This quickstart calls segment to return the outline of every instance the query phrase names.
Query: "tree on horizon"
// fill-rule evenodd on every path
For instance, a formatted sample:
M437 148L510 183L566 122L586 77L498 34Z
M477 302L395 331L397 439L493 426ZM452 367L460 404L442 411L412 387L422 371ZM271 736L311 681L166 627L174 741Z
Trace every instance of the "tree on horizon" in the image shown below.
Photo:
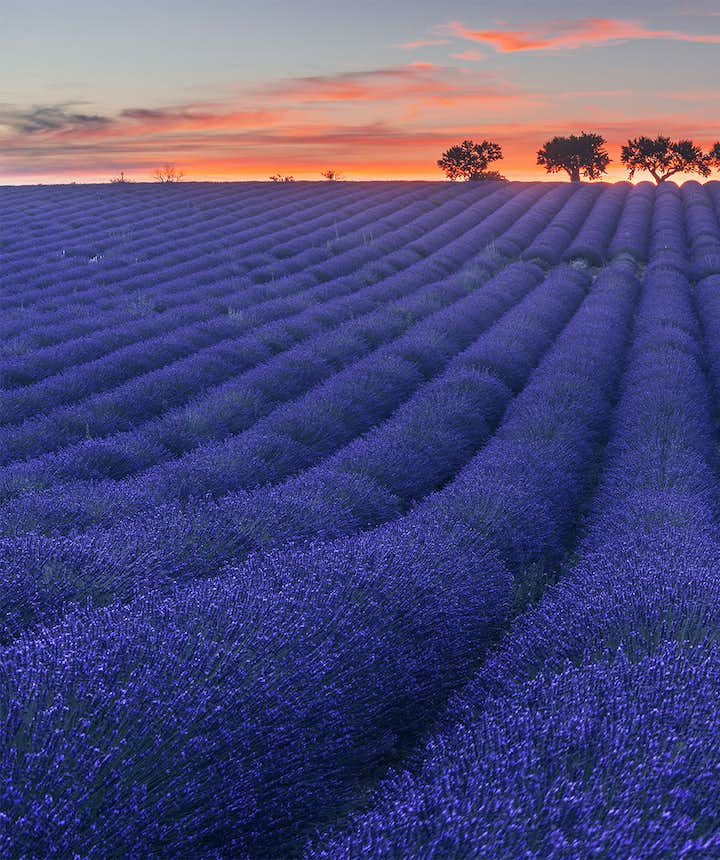
M496 171L487 171L488 165L503 158L501 145L491 141L483 140L479 144L467 139L461 143L450 147L437 162L438 167L443 170L448 178L452 181L463 179L467 181L490 180L497 180L504 181L505 177Z
M666 136L660 135L653 139L646 136L641 136L630 140L622 147L621 162L627 166L630 180L639 171L648 171L658 185L665 181L670 177L679 173L697 173L704 177L710 176L713 161L712 150L710 155L704 155L700 146L687 139L675 141Z
M612 159L603 147L606 142L602 134L583 132L580 135L556 136L544 144L537 154L537 164L545 167L547 173L567 172L572 182L580 182L583 174L589 180L599 179Z
M708 155L708 164L713 167L720 169L720 141L715 142Z

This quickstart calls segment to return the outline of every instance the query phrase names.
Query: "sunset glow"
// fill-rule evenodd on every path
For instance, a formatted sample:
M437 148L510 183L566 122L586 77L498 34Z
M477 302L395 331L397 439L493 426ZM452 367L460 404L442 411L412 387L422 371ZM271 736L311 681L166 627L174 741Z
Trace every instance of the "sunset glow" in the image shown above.
M632 3L632 14L611 2L604 17L592 16L592 4L555 0L529 18L526 3L483 4L455 2L440 15L434 3L401 1L390 11L373 1L360 10L348 4L320 1L304 4L304 15L290 2L236 4L215 0L202 5L161 3L150 12L131 2L126 14L73 0L60 8L46 0L40 13L12 0L0 9L0 27L9 45L0 60L0 183L105 181L122 171L132 179L148 181L157 165L172 161L192 180L264 179L277 172L315 181L322 170L332 165L350 179L442 179L435 162L445 148L465 138L492 138L503 146L502 172L512 179L538 179L545 175L535 164L535 152L547 137L588 129L605 135L612 160L607 179L624 179L618 151L628 137L640 134L690 137L707 147L720 138L720 89L715 82L720 49L720 19L709 0L678 5Z

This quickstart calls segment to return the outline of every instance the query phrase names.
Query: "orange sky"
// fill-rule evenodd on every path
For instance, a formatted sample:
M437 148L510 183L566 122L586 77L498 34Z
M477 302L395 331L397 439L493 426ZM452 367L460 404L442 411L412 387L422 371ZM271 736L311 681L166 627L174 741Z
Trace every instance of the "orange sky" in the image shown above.
M168 33L167 42L188 37L197 47L191 56L150 56L134 45L134 80L124 65L123 75L103 77L121 58L98 30L94 58L68 52L64 59L70 78L90 76L102 48L103 64L95 66L98 83L83 87L79 79L58 83L63 66L53 65L53 81L34 86L30 73L22 74L20 49L0 92L0 182L106 181L121 172L138 181L150 181L157 166L174 162L190 180L266 179L273 173L292 174L298 179L318 179L322 169L336 168L348 179L443 179L435 163L445 149L466 138L496 140L506 156L496 167L511 179L537 179L546 176L536 165L536 150L551 136L588 130L604 134L613 160L606 179L626 178L618 159L621 144L639 134L689 137L707 148L720 138L720 92L716 71L720 64L720 16L710 11L675 16L657 12L664 4L639 3L647 12L641 16L554 15L543 20L501 20L460 1L449 20L438 19L435 5L418 3L418 22L402 16L386 40L369 46L363 26L372 23L358 17L356 38L301 43L303 20L297 19L297 51L290 56L280 43L291 34L275 30L276 56L253 58L250 42L232 56L240 70L233 76L222 63L221 10L232 20L232 4L209 0L217 13L216 43L191 40L196 31ZM550 3L557 13L592 5ZM502 6L509 15L519 3L509 0ZM347 28L349 12L334 23ZM247 53L252 61L243 66L237 58ZM142 63L156 64L152 78ZM48 28L46 54L54 44Z

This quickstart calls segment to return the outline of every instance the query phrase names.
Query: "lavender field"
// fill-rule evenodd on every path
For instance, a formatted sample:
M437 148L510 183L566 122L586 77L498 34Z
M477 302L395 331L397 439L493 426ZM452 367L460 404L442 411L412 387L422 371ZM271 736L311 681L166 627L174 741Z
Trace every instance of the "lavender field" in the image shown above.
M0 853L5 857L355 858L720 858L720 182L682 184L374 182L78 185L0 188Z

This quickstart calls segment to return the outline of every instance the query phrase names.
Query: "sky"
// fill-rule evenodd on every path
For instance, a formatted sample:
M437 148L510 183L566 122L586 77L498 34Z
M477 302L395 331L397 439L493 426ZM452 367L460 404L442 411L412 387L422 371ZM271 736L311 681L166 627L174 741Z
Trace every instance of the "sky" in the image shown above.
M320 170L336 169L347 179L443 179L436 162L446 148L467 138L495 140L503 146L504 160L496 165L509 179L539 179L546 175L536 164L536 151L549 137L587 130L604 134L613 161L607 174L611 181L627 177L619 161L620 145L638 134L690 137L707 147L720 138L720 0L606 0L602 5L581 0L552 0L542 3L487 0L234 0L0 0L0 184L107 181L122 171L133 180L150 181L157 167L172 162L191 180L265 179L276 173L320 180Z

